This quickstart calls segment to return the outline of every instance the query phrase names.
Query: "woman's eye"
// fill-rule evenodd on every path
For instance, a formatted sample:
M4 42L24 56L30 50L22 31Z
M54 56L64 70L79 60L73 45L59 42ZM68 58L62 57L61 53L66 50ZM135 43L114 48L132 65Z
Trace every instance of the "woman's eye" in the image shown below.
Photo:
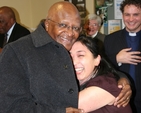
M78 57L83 57L85 55L78 55Z

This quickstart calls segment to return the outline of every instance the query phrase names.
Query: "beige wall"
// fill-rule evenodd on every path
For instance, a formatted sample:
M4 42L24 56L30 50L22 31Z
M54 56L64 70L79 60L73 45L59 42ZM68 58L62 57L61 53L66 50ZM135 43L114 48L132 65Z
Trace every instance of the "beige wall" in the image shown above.
M36 28L39 23L41 20L42 19L46 18L46 17L48 10L52 4L53 4L58 1L64 1L62 0L31 0L31 4L33 4L35 5L31 5L32 13L31 11L32 17L31 16L32 24L32 28Z
M17 10L16 15L16 17L18 17L17 21L19 22L19 21L26 26L30 27L31 25L30 17L31 19L30 15L31 17L30 12L31 14L30 7L30 1L28 0L0 0L0 6L8 6L12 7ZM17 13L18 11L18 15Z
M47 12L50 6L56 2L59 1L64 1L62 0L0 0L0 7L3 6L9 6L14 8L15 10L16 8L15 14L16 12L17 21L27 27L31 29L35 29L39 23L41 19L45 18L47 14Z
M17 19L18 17L17 21L20 23L21 23L25 26L31 29L35 29L39 23L41 19L46 18L47 12L50 6L56 2L59 1L65 1L63 0L0 0L0 7L3 6L8 6L12 7L18 11L16 12L15 10L16 14ZM93 13L94 11L94 0L86 0L86 8L89 13Z
M86 8L88 13L95 13L94 2L94 0L85 0L86 2Z

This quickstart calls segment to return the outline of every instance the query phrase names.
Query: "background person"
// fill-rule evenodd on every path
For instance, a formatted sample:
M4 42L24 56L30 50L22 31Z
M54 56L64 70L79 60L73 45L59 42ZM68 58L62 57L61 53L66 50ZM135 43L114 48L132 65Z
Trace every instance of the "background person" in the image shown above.
M105 34L102 34L100 31L101 26L103 22L102 21L101 17L95 14L88 14L85 18L84 27L84 31L87 36L92 37L92 38L97 40L97 44L99 45L99 50L100 48L101 53L104 53L104 46L103 41L104 43Z
M117 81L119 78L118 74L110 65L105 59L104 60L100 54L98 46L96 41L90 37L82 36L80 36L73 45L70 51L70 53L72 57L73 62L77 77L78 80L81 88L81 90L79 93L79 102L78 107L82 109L84 109L85 112L94 113L132 113L131 109L129 105L129 103L126 107L122 107L118 108L114 106L114 103L116 98L119 94L120 93L120 89L117 86Z
M1 7L0 8L0 50L2 50L2 49L6 43L9 43L14 41L26 35L30 34L30 31L26 28L17 23L16 20L15 14L13 10L11 10L13 9L7 6L3 6ZM4 42L5 38L4 40L5 37L6 35L7 40L6 38L6 42Z
M0 113L57 113L81 113L82 111L78 109L73 109L78 107L78 85L77 83L74 69L70 55L68 51L69 51L81 32L81 19L78 11L76 7L72 3L63 1L56 3L52 5L48 11L47 16L45 22L40 24L35 31L28 35L12 43L8 43L3 50L0 56ZM117 98L117 105L125 105L129 102L125 99L131 96L131 90L127 80L122 78L119 83L122 89L121 93Z
M136 113L140 113L141 111L141 97L140 99L141 91L141 84L140 86L141 80L141 0L124 0L121 4L120 9L122 13L123 19L125 26L125 28L123 29L106 36L104 45L105 47L105 52L110 61L112 62L117 69L127 74L131 81L133 86L133 95L131 101L132 107L134 111L132 112ZM134 103L135 105L135 106L133 105Z
M102 21L101 17L95 14L88 14L85 18L84 24L84 28L85 34L93 38L97 38L103 42L104 42L105 35L103 34L99 31L103 22Z

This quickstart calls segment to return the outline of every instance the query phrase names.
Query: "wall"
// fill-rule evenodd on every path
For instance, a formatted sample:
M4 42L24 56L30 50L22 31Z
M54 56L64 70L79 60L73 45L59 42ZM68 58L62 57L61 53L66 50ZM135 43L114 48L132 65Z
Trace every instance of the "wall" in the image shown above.
M95 13L95 11L94 0L85 0L86 4L86 8L88 13Z
M31 8L32 9L31 13L32 17L31 15L32 25L33 26L31 27L36 28L39 23L41 20L42 19L46 18L46 17L48 10L52 4L53 4L58 1L64 1L62 0L40 0L40 3L39 0L31 0L31 5L32 3Z
M0 0L0 7L3 6L9 6L14 8L15 10L16 8L16 11L14 10L16 14L17 21L23 24L24 26L31 27L31 13L30 4L30 0Z
M39 24L40 20L46 18L47 12L50 6L56 2L61 1L65 1L63 0L0 0L0 7L3 6L8 6L12 7L17 11L15 11L16 13L17 21L27 27L34 30L37 26ZM94 13L94 0L86 0L86 8L89 13Z
M14 11L16 14L17 22L18 22L27 27L31 29L35 29L39 23L41 19L45 18L47 14L47 12L50 6L56 2L59 1L64 1L62 0L39 0L41 1L37 0L0 0L0 7L3 6L9 6L15 9Z

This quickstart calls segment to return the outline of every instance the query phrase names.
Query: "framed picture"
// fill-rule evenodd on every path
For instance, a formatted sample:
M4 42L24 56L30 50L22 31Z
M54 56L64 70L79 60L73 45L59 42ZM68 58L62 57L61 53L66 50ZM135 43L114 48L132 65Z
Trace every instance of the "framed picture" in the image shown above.
M83 0L76 0L79 2L83 2Z
M85 4L76 4L76 6L79 11L79 12L84 11L85 11Z
M70 1L68 2L72 3L72 0L63 0L66 1Z

